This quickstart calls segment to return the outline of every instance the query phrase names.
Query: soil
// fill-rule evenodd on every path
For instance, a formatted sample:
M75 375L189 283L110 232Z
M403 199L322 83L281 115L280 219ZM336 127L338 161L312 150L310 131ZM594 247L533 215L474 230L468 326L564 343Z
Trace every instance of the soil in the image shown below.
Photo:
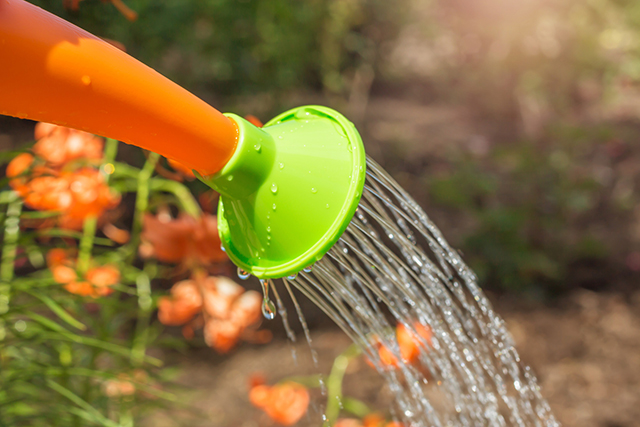
M564 426L597 427L630 427L639 425L640 415L640 291L626 298L620 295L581 290L565 297L551 307L504 300L495 301L496 308L506 320L525 364L529 364L537 375L544 395L548 400L555 415ZM250 376L256 373L264 375L268 383L274 383L287 377L319 373L328 374L333 359L349 345L349 339L338 329L325 327L312 331L313 347L318 352L318 367L314 366L308 345L299 330L297 343L289 343L280 332L271 344L260 346L246 345L223 357L214 354L212 350L202 349L180 359L181 372L176 381L189 409L184 411L158 412L148 419L144 426L165 427L181 425L174 420L188 416L190 421L184 425L222 427L230 426L257 427L276 425L259 410L250 405L247 395ZM362 399L371 407L385 412L389 406L391 395L379 376L364 362L358 361L350 365L344 384L345 395ZM321 394L315 391L308 415L298 423L302 426L321 426Z

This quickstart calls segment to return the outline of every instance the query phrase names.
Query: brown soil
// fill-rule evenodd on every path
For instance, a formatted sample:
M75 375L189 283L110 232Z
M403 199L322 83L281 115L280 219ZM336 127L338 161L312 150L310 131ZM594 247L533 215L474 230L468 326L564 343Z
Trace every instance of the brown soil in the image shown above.
M496 307L505 319L515 339L523 360L536 372L543 391L559 421L566 426L595 427L636 427L640 418L640 291L627 298L618 295L579 291L565 298L554 307L525 305L507 301L496 301ZM301 334L294 345L281 338L266 346L245 346L226 357L217 356L210 350L202 350L179 360L183 370L177 379L181 389L179 393L193 409L170 413L179 418L189 415L189 426L234 426L253 427L274 425L261 411L252 407L247 397L249 375L259 372L271 383L292 376L320 373L328 374L333 359L350 344L343 333L330 327L313 332L313 344L319 355L319 367L314 367L309 349ZM378 375L362 361L351 364L344 384L345 394L362 399L372 407L384 411L388 408L391 396ZM321 426L321 395L316 392L312 398L313 404L308 415L298 425ZM152 416L145 425L160 427L180 425L161 411ZM292 347L297 355L297 363L292 358Z

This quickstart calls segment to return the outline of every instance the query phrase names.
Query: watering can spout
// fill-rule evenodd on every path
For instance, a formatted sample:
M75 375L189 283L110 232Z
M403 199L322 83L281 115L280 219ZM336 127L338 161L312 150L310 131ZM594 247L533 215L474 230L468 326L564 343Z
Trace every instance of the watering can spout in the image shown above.
M236 123L184 89L110 44L23 0L0 0L0 56L2 63L0 70L0 114L48 122L79 129L139 146L178 161L206 176L218 172L233 155L239 137Z

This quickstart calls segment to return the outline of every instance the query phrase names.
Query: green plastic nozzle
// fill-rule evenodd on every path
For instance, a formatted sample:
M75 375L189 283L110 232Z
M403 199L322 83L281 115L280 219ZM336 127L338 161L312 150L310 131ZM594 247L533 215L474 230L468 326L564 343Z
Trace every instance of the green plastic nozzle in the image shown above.
M218 213L219 233L223 247L230 258L238 267L260 278L277 278L295 274L319 260L337 241L353 217L363 191L366 169L366 157L361 138L354 125L338 112L322 106L306 106L290 110L276 117L260 128L233 114L225 114L237 123L239 131L238 146L233 156L223 169L213 175L199 178L221 194Z

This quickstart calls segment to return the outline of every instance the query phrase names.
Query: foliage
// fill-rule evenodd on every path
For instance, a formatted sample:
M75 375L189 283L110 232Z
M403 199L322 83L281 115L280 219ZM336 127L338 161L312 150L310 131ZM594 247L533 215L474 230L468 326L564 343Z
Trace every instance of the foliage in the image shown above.
M131 54L179 83L200 91L211 89L215 96L268 93L282 96L292 89L323 88L335 94L348 94L348 85L356 69L363 64L375 66L378 45L394 38L402 18L402 3L392 3L375 0L315 0L302 2L294 0L206 0L157 2L145 0L133 0L126 3L139 14L136 22L130 23L114 9L96 1L83 1L77 11L66 10L60 0L35 0L37 4L97 35L122 42Z
M154 319L153 312L160 301L160 320L167 325L187 325L183 331L187 339L193 339L196 329L204 328L206 344L221 352L228 351L251 332L266 343L271 335L256 330L261 316L261 296L253 291L248 292L228 279L210 274L230 273L217 236L215 217L205 213L183 181L181 174L165 169L158 155L149 153L141 168L117 161L118 142L67 128L40 123L36 127L37 143L26 152L6 152L3 161L10 160L1 196L3 235L0 268L0 426L63 426L74 425L130 426L150 408L179 400L166 389L167 374L162 368L162 361L148 353L152 347L185 347L185 342L161 335L162 327ZM175 314L185 310L182 288L187 284L191 292L188 316L175 320ZM168 279L176 280L171 297L163 296L162 286ZM210 209L213 201L204 193L203 206ZM120 198L134 202L130 212ZM171 219L179 211L179 219Z
M611 128L603 126L586 129L558 125L553 131L552 144L537 143L526 140L487 148L487 152L472 154L459 152L452 155L447 166L428 179L429 193L434 202L460 214L459 222L469 224L462 247L470 263L487 285L511 291L552 292L583 284L571 280L576 268L582 262L597 262L609 257L622 255L628 249L628 236L618 236L614 231L620 221L628 221L638 200L632 192L624 190L633 173L628 166L634 162L628 145L612 136Z

